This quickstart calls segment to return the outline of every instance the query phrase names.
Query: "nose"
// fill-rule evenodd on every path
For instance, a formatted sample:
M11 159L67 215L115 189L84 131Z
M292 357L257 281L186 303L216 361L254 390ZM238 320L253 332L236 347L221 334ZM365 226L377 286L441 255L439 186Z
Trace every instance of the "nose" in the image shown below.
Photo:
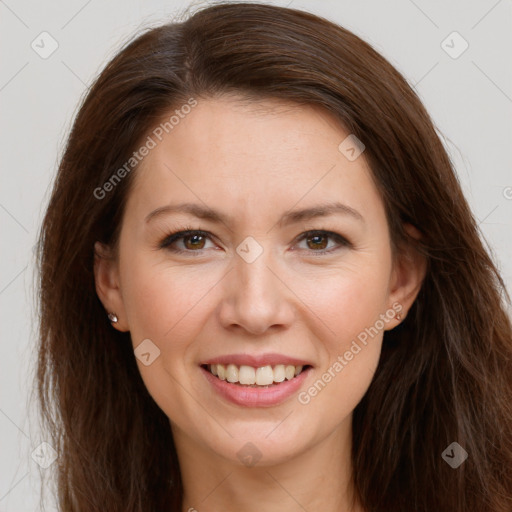
M271 329L284 329L292 324L295 314L293 304L293 294L286 282L286 278L272 259L269 251L265 250L255 261L249 263L237 255L234 259L234 267L227 276L224 285L224 293L219 311L220 322L227 329L234 330L239 329L254 335L261 335Z

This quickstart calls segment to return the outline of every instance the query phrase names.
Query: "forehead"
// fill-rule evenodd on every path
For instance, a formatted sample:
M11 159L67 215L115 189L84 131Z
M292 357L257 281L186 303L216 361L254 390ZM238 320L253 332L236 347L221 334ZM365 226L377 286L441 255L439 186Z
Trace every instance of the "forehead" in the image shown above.
M258 101L229 97L201 99L167 131L163 131L159 139L153 135L155 146L143 160L136 173L130 200L134 206L160 207L178 197L181 201L199 200L217 209L238 208L245 213L264 215L263 211L277 208L288 209L299 200L304 207L309 203L342 200L354 208L366 208L369 202L381 202L363 154L351 162L340 149L340 144L350 135L335 117L320 107L282 102L268 99ZM162 119L168 120L176 108Z

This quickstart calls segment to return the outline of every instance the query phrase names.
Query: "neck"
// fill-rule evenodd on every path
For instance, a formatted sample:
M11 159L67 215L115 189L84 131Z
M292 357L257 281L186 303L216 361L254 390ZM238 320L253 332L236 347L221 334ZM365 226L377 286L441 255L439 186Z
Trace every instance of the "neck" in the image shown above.
M199 446L182 431L173 424L173 433L180 463L184 494L182 512L216 512L220 510L231 512L243 510L247 512L258 512L262 510L269 512L316 510L327 512L364 512L353 499L351 455L351 416L328 437L309 447L292 458L276 463L256 464L251 467L246 467L239 462L227 459L203 446Z

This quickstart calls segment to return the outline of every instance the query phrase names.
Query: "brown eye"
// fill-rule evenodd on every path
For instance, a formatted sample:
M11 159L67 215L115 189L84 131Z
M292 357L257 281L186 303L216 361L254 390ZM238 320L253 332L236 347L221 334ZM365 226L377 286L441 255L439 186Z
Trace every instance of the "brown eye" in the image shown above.
M183 244L186 248L191 250L198 249L203 249L205 244L205 237L201 235L191 235L183 237Z
M328 243L328 237L324 235L313 235L315 236L310 236L306 239L308 247L313 250L318 249L323 250L327 247Z
M319 230L305 232L301 235L298 240L299 243L305 241L307 247L299 247L311 253L324 254L333 252L342 247L352 247L351 243L339 234L332 232Z
M176 253L201 254L202 251L212 247L207 245L208 241L213 246L210 235L206 232L198 230L186 230L170 234L159 244L160 248L169 250Z

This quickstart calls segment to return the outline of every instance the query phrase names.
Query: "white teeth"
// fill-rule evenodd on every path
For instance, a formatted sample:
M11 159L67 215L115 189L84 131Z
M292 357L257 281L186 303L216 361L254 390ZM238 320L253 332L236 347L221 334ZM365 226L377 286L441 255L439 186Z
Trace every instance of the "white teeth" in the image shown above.
M254 368L249 366L242 365L240 368L239 373L239 380L240 384L249 385L255 384L256 382L256 372ZM216 365L211 365L214 366Z
M212 374L217 376L221 380L226 380L231 383L239 383L243 385L256 386L268 386L274 383L279 383L285 380L290 380L299 375L303 371L303 366L286 365L280 364L273 367L269 365L257 368L245 365L239 366L232 364L225 365L219 364L212 364L207 366Z
M260 367L256 370L256 384L260 385L260 386L272 384L274 379L273 371L271 366L266 366Z
M210 365L210 371L213 366L216 366L217 368L217 375L220 380L226 380L226 370L224 366L225 365L218 364L220 365Z
M285 376L287 380L291 380L295 375L295 367L292 365L287 365L285 368Z
M233 364L229 364L226 369L226 380L229 382L233 383L238 382L239 378L239 373L238 368L237 366Z
M279 365L275 366L273 371L274 375L274 381L277 382L283 382L285 379L285 366L283 365Z

